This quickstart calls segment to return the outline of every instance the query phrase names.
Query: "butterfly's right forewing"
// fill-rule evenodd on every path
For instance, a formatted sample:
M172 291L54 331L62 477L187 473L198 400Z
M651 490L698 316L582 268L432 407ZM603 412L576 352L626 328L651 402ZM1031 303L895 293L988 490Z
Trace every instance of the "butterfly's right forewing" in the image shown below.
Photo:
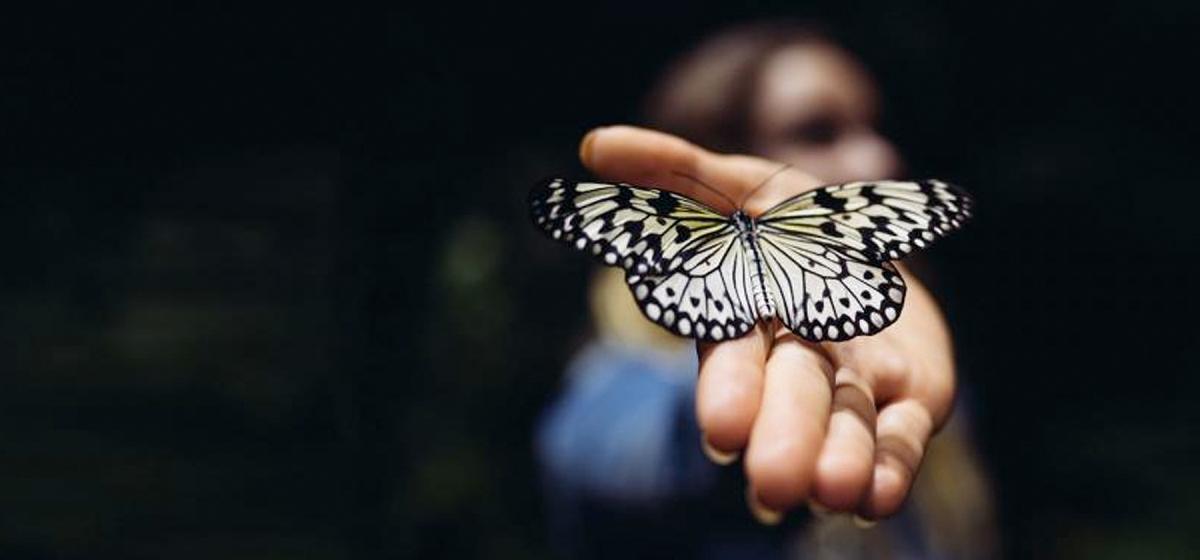
M728 223L726 218L701 204L685 197L662 190L596 182L577 182L554 178L541 188L535 188L530 197L531 216L535 224L549 236L591 255L605 264L636 272L665 271L681 264L709 236L721 230Z

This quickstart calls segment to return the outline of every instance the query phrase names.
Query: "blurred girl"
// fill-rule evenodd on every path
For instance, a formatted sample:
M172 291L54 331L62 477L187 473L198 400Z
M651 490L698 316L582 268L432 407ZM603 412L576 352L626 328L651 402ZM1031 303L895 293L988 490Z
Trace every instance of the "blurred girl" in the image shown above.
M722 470L704 459L694 409L696 358L692 342L676 338L641 317L619 270L605 267L595 275L590 298L597 336L568 367L566 391L546 414L538 439L539 456L546 474L555 533L562 546L576 556L695 555L710 557L777 556L830 557L993 557L995 540L986 481L975 463L960 421L952 421L931 445L905 511L872 529L860 529L847 516L791 514L784 530L767 530L752 523L740 500L744 480L737 469ZM876 130L880 99L869 74L853 56L824 36L800 25L765 23L739 27L711 38L674 64L648 98L646 124L716 151L751 154L790 164L829 183L895 177L903 171L896 148ZM728 459L708 447L710 457L721 463Z

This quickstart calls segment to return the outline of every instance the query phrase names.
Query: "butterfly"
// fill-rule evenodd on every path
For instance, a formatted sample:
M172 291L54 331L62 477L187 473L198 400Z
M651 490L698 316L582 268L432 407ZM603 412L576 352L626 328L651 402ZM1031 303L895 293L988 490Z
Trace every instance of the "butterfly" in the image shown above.
M962 189L941 181L865 181L825 186L788 198L754 218L740 208L729 217L691 198L663 190L626 184L551 179L534 188L528 201L534 224L552 238L594 256L604 264L623 268L635 299L646 318L680 336L713 342L741 337L760 321L771 322L776 318L793 333L808 341L839 341L880 332L899 318L906 292L905 282L892 262L961 227L971 214L972 200Z

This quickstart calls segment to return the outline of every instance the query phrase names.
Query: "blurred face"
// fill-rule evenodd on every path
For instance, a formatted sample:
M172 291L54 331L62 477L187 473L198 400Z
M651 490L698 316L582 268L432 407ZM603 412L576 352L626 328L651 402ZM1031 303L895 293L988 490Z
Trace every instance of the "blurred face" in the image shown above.
M875 130L878 99L874 86L864 69L848 54L833 46L814 43L782 48L765 62L751 116L755 151L766 157L791 164L831 183L892 177L900 172L900 161L892 145Z

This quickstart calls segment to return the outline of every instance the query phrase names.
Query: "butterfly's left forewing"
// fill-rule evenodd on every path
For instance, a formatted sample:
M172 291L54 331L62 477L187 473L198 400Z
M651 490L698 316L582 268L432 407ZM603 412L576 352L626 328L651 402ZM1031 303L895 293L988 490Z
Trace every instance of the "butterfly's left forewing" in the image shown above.
M899 259L960 227L970 217L972 199L958 187L936 180L920 181L883 181L857 182L824 187L790 198L767 210L757 221L762 228L785 234L797 235L841 249L853 257L872 262Z

